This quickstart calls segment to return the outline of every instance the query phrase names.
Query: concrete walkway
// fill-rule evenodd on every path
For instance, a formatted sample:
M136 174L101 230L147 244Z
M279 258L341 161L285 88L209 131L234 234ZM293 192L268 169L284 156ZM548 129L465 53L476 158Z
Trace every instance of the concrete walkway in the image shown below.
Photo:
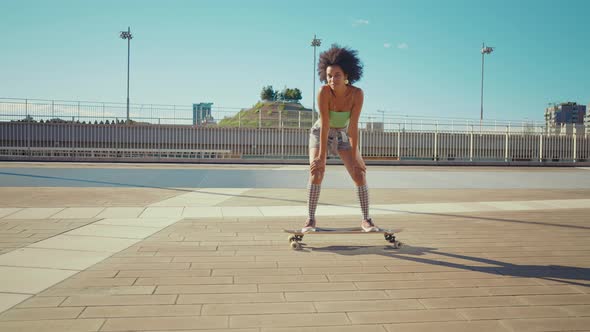
M0 331L407 331L590 331L590 188L565 189L545 188L503 189L489 188L455 189L426 188L404 189L383 188L371 190L372 214L379 226L405 229L397 238L406 244L402 249L391 249L381 235L306 235L302 251L292 251L282 229L300 227L305 217L305 190L278 188L182 188L0 187ZM360 215L353 190L326 188L322 190L317 218L322 226L345 227L358 226ZM502 167L495 174L502 182ZM510 169L511 174L528 170Z

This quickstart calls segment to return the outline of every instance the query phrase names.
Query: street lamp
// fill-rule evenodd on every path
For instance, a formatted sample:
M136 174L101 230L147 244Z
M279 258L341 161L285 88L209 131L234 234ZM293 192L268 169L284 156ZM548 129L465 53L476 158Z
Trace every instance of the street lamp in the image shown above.
M127 123L129 123L129 75L130 55L130 41L133 37L130 30L130 27L128 27L128 31L121 31L120 34L120 38L125 39L127 39L128 43L128 56L127 85Z
M482 45L481 53L482 55L482 69L481 90L481 103L480 122L480 126L481 128L481 123L483 120L483 96L484 68L484 55L487 54L491 54L494 49L494 47L486 47L484 42Z
M316 69L316 47L322 46L321 45L321 39L317 39L315 33L311 45L314 49L314 53L313 72L313 87L312 108L312 125L314 121L315 108L316 100L315 101L315 97Z

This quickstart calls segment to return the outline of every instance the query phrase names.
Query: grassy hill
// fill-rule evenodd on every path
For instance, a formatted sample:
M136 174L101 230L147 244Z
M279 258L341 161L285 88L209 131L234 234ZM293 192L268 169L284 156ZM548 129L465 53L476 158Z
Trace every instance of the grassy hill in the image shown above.
M218 122L218 126L223 127L258 127L260 120L263 127L275 127L279 126L279 118L282 122L282 127L297 127L303 122L307 128L311 123L311 118L312 110L304 107L299 103L271 101L261 101L247 109L243 109L238 113L231 117L226 117ZM315 117L317 120L317 111Z

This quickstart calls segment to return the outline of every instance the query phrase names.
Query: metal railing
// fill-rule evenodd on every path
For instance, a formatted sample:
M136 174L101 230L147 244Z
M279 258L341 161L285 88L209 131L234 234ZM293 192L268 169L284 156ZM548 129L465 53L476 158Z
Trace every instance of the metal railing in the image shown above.
M119 123L126 123L126 103L75 101L5 98L0 98L0 121L64 122L92 124ZM491 120L481 121L473 119L452 117L436 117L438 118L381 113L381 116L366 109L360 117L362 129L390 131L433 131L437 130L464 131L472 130L502 132L508 126L512 132L539 133L546 131L544 122L524 120ZM202 124L208 126L224 127L275 128L279 127L298 128L310 128L313 122L310 110L273 111L252 111L252 107L246 108L214 106L211 110L213 121ZM165 125L195 125L196 121L191 106L183 105L143 104L130 104L130 118L133 123L148 125L160 124Z
M280 127L271 128L225 127L166 125L55 123L16 122L0 122L0 160L103 160L174 161L212 159L260 160L273 159L307 160L309 129ZM390 161L413 160L436 162L491 162L508 163L519 162L540 163L563 162L587 162L590 154L590 135L549 135L542 133L512 132L508 126L503 132L471 130L467 131L429 130L404 130L399 123L397 131L359 129L359 147L366 160L385 160Z
M130 104L132 122L126 122L126 104L121 103L0 98L0 160L79 160L196 161L206 159L260 160L274 159L307 161L309 128L312 124L310 111L259 110L246 112L239 108L216 107L211 110L212 121L196 125L192 108L178 105ZM367 160L444 162L550 163L587 162L589 153L589 135L578 128L549 130L540 123L527 121L484 121L455 118L430 119L426 117L384 114L379 116L368 114L362 116L359 128L360 149Z

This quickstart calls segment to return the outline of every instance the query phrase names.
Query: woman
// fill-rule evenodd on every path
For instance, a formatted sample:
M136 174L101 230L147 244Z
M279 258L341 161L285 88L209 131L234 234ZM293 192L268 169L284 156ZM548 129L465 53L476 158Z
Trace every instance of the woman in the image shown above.
M365 173L366 167L358 148L358 124L363 103L363 91L351 84L361 79L363 68L356 51L333 44L330 49L320 54L318 66L319 79L326 84L321 87L318 96L318 102L320 117L310 130L309 154L310 158L310 180L308 186L308 217L302 231L314 231L316 226L315 212L319 198L328 152L339 155L356 186L356 192L360 203L362 214L361 228L367 232L379 230L369 216L369 199Z

